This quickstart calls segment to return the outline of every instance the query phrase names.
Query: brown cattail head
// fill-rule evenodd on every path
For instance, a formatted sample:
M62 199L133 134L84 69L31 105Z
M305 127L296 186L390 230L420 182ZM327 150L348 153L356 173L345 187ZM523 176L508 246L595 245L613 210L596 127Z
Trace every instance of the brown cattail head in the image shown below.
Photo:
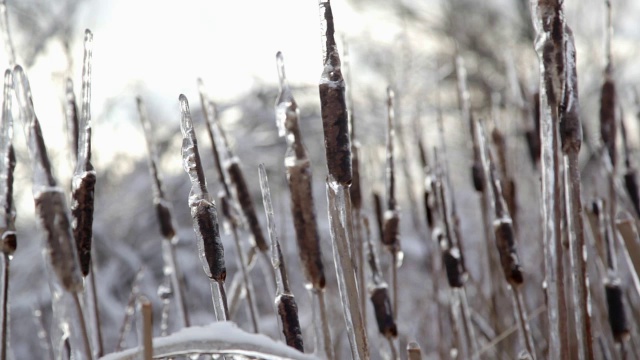
M380 195L378 192L374 191L372 194L373 199L376 218L376 223L378 230L379 236L382 243L384 238L383 225L383 213L382 200Z
M339 55L334 36L335 31L330 1L326 0L320 0L320 6L324 69L320 80L319 89L324 135L325 150L330 181L335 181L342 185L349 185L352 181L352 173L351 148L348 121L348 115L345 96L345 83L342 75Z
M96 176L95 171L87 171L80 177L74 177L73 182L74 191L72 192L71 211L72 215L75 220L73 223L73 233L77 248L78 256L83 276L87 276L90 269L91 255L92 230L94 206L94 195L96 180Z
M383 231L382 242L383 244L393 251L398 251L400 246L399 239L399 212L396 210L386 210L384 213Z
M629 169L624 176L624 180L626 189L637 215L640 216L640 194L639 192L636 173L634 169Z
M612 79L605 79L601 92L600 123L600 130L603 143L609 154L612 164L615 166L617 158L616 147L616 143L617 125L615 119L615 113L616 93L615 84Z
M496 245L505 277L508 283L516 288L524 282L522 270L516 250L514 233L511 219L507 218L501 218L494 221L494 226Z
M606 284L605 283L605 288L610 325L615 341L619 343L623 342L629 339L630 333L623 301L623 290L618 281L612 281Z
M287 345L296 349L304 353L304 347L298 315L298 308L294 297L290 294L281 294L275 299L278 314L282 322L282 330Z
M355 141L354 141L351 148L352 150L352 183L350 189L351 202L354 209L358 209L358 210L362 208L362 193L360 180L359 163L359 155L360 145Z
M398 334L396 325L393 314L393 310L387 288L386 286L379 286L370 291L371 293L370 298L374 308L374 311L379 330L382 335L388 338L395 338Z
M230 181L234 186L240 207L246 219L254 241L260 251L268 251L269 247L261 228L256 213L252 197L239 164L237 161L228 161L226 168Z
M443 251L443 261L445 268L448 282L451 288L460 288L464 286L465 278L465 273L463 264L461 254L458 248L454 247L452 248L448 248Z
M483 167L481 162L477 161L475 161L473 165L471 171L472 175L472 179L475 190L479 192L483 192L485 188L485 183L484 172Z
M312 191L312 175L309 161L287 167L287 175L291 196L291 209L301 262L307 279L311 284L314 289L324 289L326 282L320 244L320 239L316 219L315 208Z
M560 109L560 135L562 144L562 148L565 153L569 152L578 153L582 143L582 127L579 115L579 105L578 86L577 67L576 52L574 38L571 30L567 25L566 29L565 56L566 72L565 87L563 99Z
M534 166L539 162L541 153L540 128L540 96L539 92L534 93L532 98L533 106L532 116L533 124L533 128L526 130L525 134L529 151L529 154Z

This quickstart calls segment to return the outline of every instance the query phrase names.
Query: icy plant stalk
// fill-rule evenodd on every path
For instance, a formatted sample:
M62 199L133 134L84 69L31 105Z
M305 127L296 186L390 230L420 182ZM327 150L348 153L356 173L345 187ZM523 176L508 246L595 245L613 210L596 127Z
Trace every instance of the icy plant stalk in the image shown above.
M76 163L78 159L79 137L79 124L77 103L72 78L67 78L65 82L65 114L68 139L72 162Z
M166 198L162 183L162 179L157 166L158 160L156 147L153 138L151 124L149 120L145 106L141 98L137 97L137 104L138 112L144 131L148 153L148 162L152 179L153 197L154 206L160 227L160 232L164 239L162 244L164 265L163 269L164 275L170 278L171 284L178 315L178 321L182 327L189 327L189 320L186 305L184 299L184 292L181 281L181 274L177 263L175 246L179 240L177 236L174 224L172 212L172 207L170 201Z
M524 281L523 272L517 252L514 226L513 221L503 194L503 185L497 173L492 155L488 146L482 124L478 121L474 121L474 128L479 145L482 149L481 156L484 171L483 178L491 185L484 190L488 192L491 191L493 195L493 206L495 218L493 225L495 242L504 276L512 291L513 299L516 306L516 315L522 340L528 355L532 360L536 358L527 318L526 308L520 290Z
M393 340L397 337L398 333L390 298L388 292L388 287L380 270L373 243L370 238L370 236L366 236L367 254L367 261L369 265L370 273L370 281L368 285L371 303L372 303L379 331L389 342L393 358L397 359L397 352Z
M561 214L562 203L560 185L559 111L564 85L565 63L564 40L565 27L562 0L538 0L531 2L534 26L537 34L535 45L540 65L540 124L542 179L542 207L545 272L548 304L547 308L549 327L549 358L559 359L569 358L569 344L568 313L565 292L563 260L563 250L560 238Z
M275 225L274 215L267 175L264 165L260 163L259 168L260 183L263 199L263 203L267 219L269 235L271 242L271 262L276 274L276 294L275 303L281 326L287 345L304 352L302 336L298 316L298 311L294 296L290 291L288 278L284 261L281 250Z
M92 58L93 36L90 31L86 29L84 41L84 55L82 77L82 107L79 128L79 139L77 151L77 162L72 181L71 213L73 217L73 233L76 244L80 266L83 276L87 276L90 271L92 231L94 204L94 194L96 179L96 173L91 162L91 113L90 109L91 95L91 64Z
M387 102L388 110L387 125L386 148L386 166L385 171L386 189L387 207L384 213L383 233L382 242L390 253L392 257L392 264L391 268L392 276L393 306L393 314L397 319L398 313L398 287L397 272L399 264L398 257L400 252L399 225L400 218L395 195L395 180L394 143L395 132L394 128L395 124L394 101L395 96L393 90L389 87L387 90Z
M335 31L330 1L319 0L323 62L324 67L319 84L319 90L324 136L325 151L329 176L327 181L328 209L331 226L331 234L338 281L353 359L369 359L367 339L359 306L358 287L355 274L355 268L351 254L351 241L353 241L351 204L349 190L352 180L351 147L348 128L348 120L345 96L345 83L342 75L340 59L334 35Z
M6 360L10 341L8 331L9 316L8 312L9 276L10 262L17 245L15 222L15 209L13 201L13 183L14 177L13 172L16 164L16 160L13 145L12 90L12 75L10 70L6 70L4 76L3 101L0 128L0 238L3 255L2 277L3 281L2 294L2 313L0 333L1 343L0 360Z
M70 218L64 192L57 184L53 174L39 123L35 114L28 80L21 66L16 66L13 73L13 82L16 95L20 108L20 117L25 127L29 152L33 168L33 193L36 213L45 238L43 253L47 265L52 271L55 276L50 276L50 285L52 293L54 311L59 318L58 326L62 336L57 344L59 347L64 342L66 336L70 336L71 344L74 355L79 359L92 359L92 355L83 310L80 304L79 295L83 290L83 281L77 251L74 244Z
M208 192L206 181L197 145L197 141L187 98L181 94L179 98L181 109L181 129L183 137L182 152L183 166L189 177L192 184L188 202L193 220L193 225L197 240L199 254L205 273L211 281L213 302L217 321L226 321L228 317L228 311L226 295L224 288L224 284L226 277L226 271L223 245L220 237L217 213L215 204Z
M560 117L560 133L562 148L564 154L565 178L565 207L568 218L569 232L572 236L569 242L572 272L572 291L573 301L575 305L574 316L576 323L579 359L594 359L593 338L589 308L590 300L587 272L587 252L585 246L585 239L581 195L581 178L578 157L582 142L582 126L579 116L579 104L576 53L573 35L569 27L566 27L565 54L566 74L564 91Z
M314 307L315 345L315 354L333 359L333 350L324 300L324 291L326 282L313 196L311 163L303 143L299 126L299 111L286 78L282 53L278 52L276 56L277 67L280 81L280 91L275 104L276 120L280 136L285 136L287 143L287 151L285 157L285 166L291 197L291 210L299 253L306 281L306 286L310 290Z

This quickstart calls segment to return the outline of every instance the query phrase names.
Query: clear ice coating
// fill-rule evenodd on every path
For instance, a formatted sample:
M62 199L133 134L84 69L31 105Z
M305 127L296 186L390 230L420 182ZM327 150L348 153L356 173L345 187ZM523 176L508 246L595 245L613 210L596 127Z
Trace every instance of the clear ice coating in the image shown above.
M77 151L77 162L72 181L72 192L71 213L73 217L73 233L77 246L82 275L87 276L90 268L93 216L94 208L94 194L96 179L96 173L91 162L91 113L90 109L91 95L91 75L93 36L90 31L86 29L84 41L84 53L82 77L82 108L78 131L79 139Z
M302 142L299 126L299 110L290 88L285 73L283 54L279 51L276 55L276 60L280 84L280 90L275 105L276 121L280 137L285 136L288 146L287 159L294 158L298 160L302 160L307 158L307 154Z
M11 70L6 70L4 77L2 116L0 127L0 236L2 236L2 250L7 253L12 254L16 247L15 238L15 211L13 201L13 173L16 163L15 155L12 143L13 139L12 95L12 90L13 82Z
M181 110L181 129L183 137L182 152L184 170L189 175L192 186L188 201L198 244L199 254L205 272L209 278L221 284L226 280L226 270L224 258L224 249L220 238L216 207L209 194L207 188L206 181L201 163L197 145L197 141L187 99L182 93L179 98Z
M65 117L67 129L67 133L71 157L74 162L77 162L78 158L79 124L77 104L76 99L73 82L71 78L67 78L65 86Z

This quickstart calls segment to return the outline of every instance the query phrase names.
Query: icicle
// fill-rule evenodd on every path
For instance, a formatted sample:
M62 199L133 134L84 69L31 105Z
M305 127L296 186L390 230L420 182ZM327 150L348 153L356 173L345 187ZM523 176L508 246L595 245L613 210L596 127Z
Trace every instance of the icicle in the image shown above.
M216 317L220 322L228 319L228 311L224 289L224 282L226 278L226 271L223 245L220 238L216 208L215 204L209 195L197 145L196 135L191 118L188 101L184 95L180 95L179 99L181 108L181 129L183 136L182 154L184 171L188 174L192 184L188 203L191 210L194 230L196 234L200 258L206 275L212 280L213 300L216 311Z
M279 52L275 55L280 81L280 91L275 103L276 119L280 136L285 136L288 146L284 161L291 197L291 210L299 255L305 277L307 288L311 291L314 317L316 354L333 360L333 351L324 301L324 290L326 282L316 218L312 187L312 175L311 164L304 146L299 126L299 111L290 89L285 75L283 54Z
M91 249L94 203L94 195L96 180L96 173L91 162L91 113L90 109L91 95L91 65L93 41L93 34L86 29L84 42L85 50L84 55L82 81L82 108L79 126L78 160L72 181L72 190L71 213L73 217L73 233L77 248L80 265L83 276L87 276L89 272L91 259Z
M277 285L275 303L282 331L284 335L287 345L304 352L302 336L298 316L298 310L295 299L290 290L285 264L275 226L274 213L267 176L264 164L259 164L259 170L260 184L267 221L269 233L269 237L271 241L271 262L275 272Z
M173 218L171 202L166 198L162 182L162 178L158 170L158 157L150 122L142 99L139 96L136 100L140 119L143 127L148 153L148 162L152 179L153 199L154 205L160 228L160 232L164 239L162 246L164 265L163 269L164 275L170 279L172 288L171 295L175 300L179 321L182 327L188 327L190 323L186 306L184 299L184 293L181 282L181 273L177 263L175 247L179 240L176 234Z

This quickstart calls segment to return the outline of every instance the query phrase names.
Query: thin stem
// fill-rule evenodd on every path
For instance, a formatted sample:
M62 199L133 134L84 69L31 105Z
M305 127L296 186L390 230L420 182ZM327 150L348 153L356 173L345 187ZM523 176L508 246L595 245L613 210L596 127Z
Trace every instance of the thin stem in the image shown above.
M519 288L514 286L510 286L513 293L514 303L515 301L517 312L517 319L520 330L521 337L525 346L527 352L531 359L535 360L536 358L535 348L534 348L528 321L527 316L526 306L523 298Z
M217 321L229 321L229 312L224 284L224 282L212 280L210 283L212 292L212 297L214 308L214 310Z
M92 312L94 343L94 351L96 358L103 356L104 352L102 333L98 301L97 289L95 275L95 267L94 262L90 262L90 270L88 280L91 292L91 298L90 302L92 307Z
M140 302L141 311L142 319L142 342L143 356L144 360L153 360L153 352L152 329L153 331L152 322L152 306L149 300L143 297L139 300Z
M399 260L398 259L398 252L394 250L391 254L391 266L392 282L392 286L393 296L392 294L393 302L393 315L397 323L398 317L398 292L399 294L398 288L399 284L398 283L398 268L397 264Z
M9 344L8 325L8 318L9 280L10 256L4 252L3 260L2 275L3 282L2 291L2 325L1 332L2 330L0 347L1 345L0 360L6 360L8 351Z
M315 354L321 357L329 360L333 360L335 358L332 344L330 329L326 311L326 307L324 295L324 289L317 289L311 288L310 291L312 299L313 315L313 319L315 330Z
M240 268L244 278L244 283L246 290L246 297L248 310L254 333L260 333L259 329L257 317L257 313L254 302L253 286L250 279L244 252L243 251L238 234L238 230L234 223L232 223L231 230L238 255L238 259Z
M88 332L83 311L78 293L71 293L75 307L76 313L77 311L78 322L80 326L79 330L82 338L82 344L84 348L84 352L87 359L93 359L93 355L91 349Z

